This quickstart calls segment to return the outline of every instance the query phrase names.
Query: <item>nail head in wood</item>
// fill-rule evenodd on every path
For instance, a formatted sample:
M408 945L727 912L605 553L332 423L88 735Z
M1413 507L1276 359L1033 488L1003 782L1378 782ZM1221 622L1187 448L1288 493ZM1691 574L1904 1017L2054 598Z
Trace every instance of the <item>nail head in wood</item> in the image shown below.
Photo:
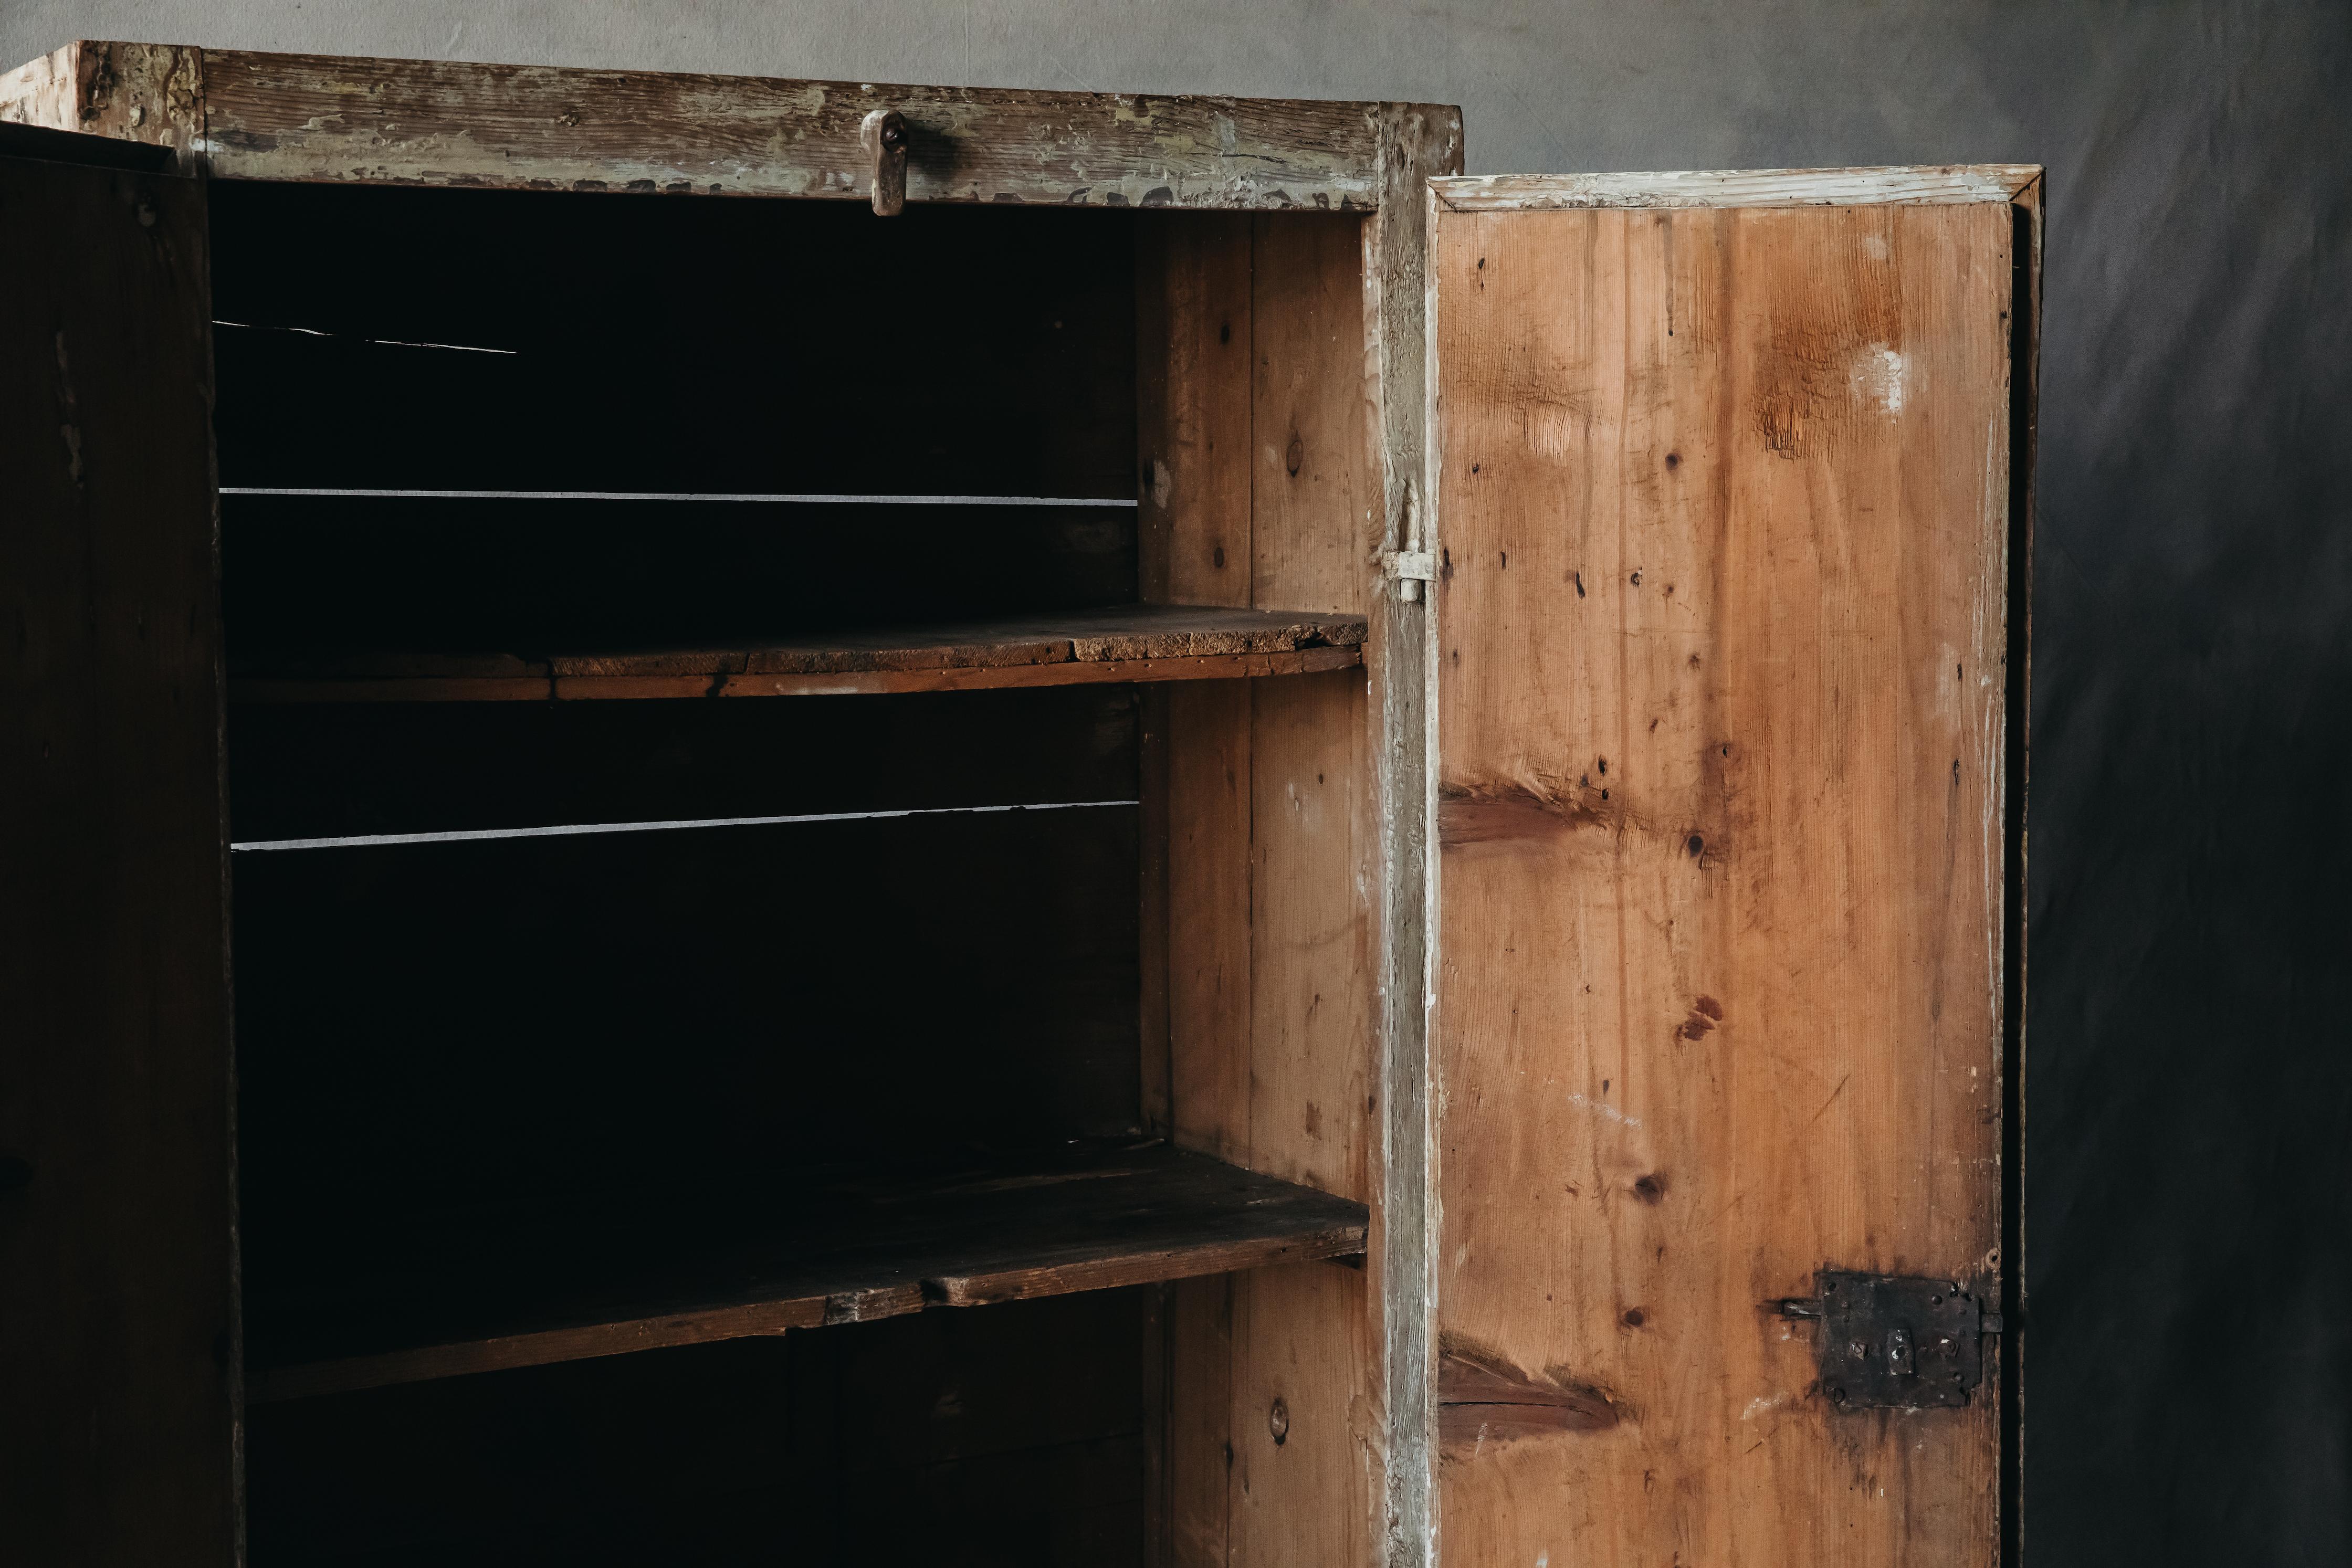
M907 155L908 136L907 122L902 113L895 110L869 111L861 123L861 142L868 157L871 172L871 199L873 211L878 215L887 216L899 214L905 204Z

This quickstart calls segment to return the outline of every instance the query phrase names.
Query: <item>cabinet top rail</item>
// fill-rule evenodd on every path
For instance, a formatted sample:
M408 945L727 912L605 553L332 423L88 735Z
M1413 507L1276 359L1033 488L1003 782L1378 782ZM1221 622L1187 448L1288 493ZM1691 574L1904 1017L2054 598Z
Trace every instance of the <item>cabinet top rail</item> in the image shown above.
M1990 164L1752 171L1697 171L1541 175L1448 176L1429 181L1435 201L1447 209L1465 212L1622 208L1769 207L1884 204L1937 204L2030 201L2043 172L2039 165Z
M184 46L80 40L0 76L0 119L171 146L226 179L866 199L871 168L858 132L869 110L895 108L908 123L907 198L916 202L1009 202L1139 208L1373 210L1381 200L1382 160L1402 129L1451 147L1459 168L1460 113L1455 107L915 86L215 50Z

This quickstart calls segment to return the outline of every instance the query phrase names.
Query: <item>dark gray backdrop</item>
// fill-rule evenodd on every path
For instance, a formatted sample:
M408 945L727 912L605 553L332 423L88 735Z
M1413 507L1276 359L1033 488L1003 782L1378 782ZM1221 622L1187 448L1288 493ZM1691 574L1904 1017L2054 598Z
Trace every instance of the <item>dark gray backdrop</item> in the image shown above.
M2352 843L2339 821L2352 782L2352 4L1749 0L1749 4L1255 0L0 0L0 65L85 36L274 48L892 80L1454 101L1465 106L1473 172L2002 161L2050 166L2031 806L2026 1539L2032 1565L2352 1564Z

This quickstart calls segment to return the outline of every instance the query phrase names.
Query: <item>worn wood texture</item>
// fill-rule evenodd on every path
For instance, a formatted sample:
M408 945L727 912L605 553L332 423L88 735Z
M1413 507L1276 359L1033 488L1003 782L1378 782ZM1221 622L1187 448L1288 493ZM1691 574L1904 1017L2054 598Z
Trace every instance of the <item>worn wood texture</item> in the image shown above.
M166 147L184 157L195 152L203 131L203 51L189 47L83 41L73 43L0 75L0 120L90 133Z
M1231 605L1252 604L1250 409L1252 225L1247 217L1164 214L1139 220L1137 259L1138 477L1141 598L1151 602Z
M893 1173L799 1186L752 1203L730 1194L719 1212L596 1208L592 1214L541 1213L519 1230L510 1213L471 1228L443 1228L424 1249L394 1239L352 1278L307 1282L298 1298L254 1301L252 1398L270 1400L898 1315L934 1306L976 1306L1361 1252L1367 1226L1364 1207L1154 1144L1103 1150L1082 1148L1050 1163L968 1168L914 1184Z
M1368 660L1374 674L1366 715L1373 824L1365 847L1370 884L1379 890L1373 925L1378 1173L1372 1252L1386 1475L1381 1525L1389 1568L1425 1568L1434 1554L1434 1201L1432 1109L1425 998L1431 983L1429 844L1433 805L1432 650L1435 629L1428 600L1383 583L1370 600ZM1379 489L1365 549L1368 556L1423 543L1423 500L1433 493L1428 377L1427 180L1459 173L1465 154L1460 118L1393 105L1381 116L1382 201L1365 232L1365 402Z
M2013 284L2010 205L1973 204L1438 213L1432 240L1440 434L1440 952L1433 1027L1442 1142L1441 1318L1451 1345L1517 1378L1590 1390L1617 1413L1614 1425L1495 1434L1448 1451L1441 1475L1444 1556L1452 1563L1982 1564L1997 1549L1996 1385L1958 1410L1841 1414L1820 1396L1808 1330L1764 1310L1823 1265L1985 1279L2001 1267L2004 933L2010 912L2007 755Z
M703 675L434 676L358 679L242 677L229 682L229 699L238 703L290 703L664 700L711 697L851 695L1225 680L1311 673L1361 664L1361 651L1352 647L1323 647L1286 653L1244 653L1025 665L845 673L832 674L723 673Z
M1436 199L1450 211L1535 211L1612 208L1748 208L1900 204L1934 204L2011 202L2042 177L2034 165L1952 165L1948 166L1760 171L1705 171L1570 175L1455 176L1433 182Z
M415 653L279 653L236 660L231 698L239 702L428 700L525 700L834 695L1244 677L1342 668L1360 664L1361 617L1143 605L950 626L843 632L758 647L521 656Z
M8 497L0 567L9 651L0 661L0 1553L13 1562L227 1564L236 1548L236 1326L218 627L210 439L205 223L202 187L185 179L0 158L0 494Z
M1013 202L1140 207L1368 210L1379 200L1378 122L1395 105L906 86L262 53L81 41L0 78L0 99L55 124L107 103L108 78L84 70L80 61L168 56L202 70L196 115L181 117L215 175L235 179L382 183L871 199L871 164L859 136L866 114L896 110L907 120L905 195L912 202ZM107 133L161 141L156 120L143 116ZM1415 113L1459 118L1455 110L1412 105Z
M1376 459L1366 418L1369 393L1360 371L1366 340L1363 221L1349 216L1265 214L1254 219L1249 516L1253 603L1359 612L1370 600Z
M1299 682L1170 692L1170 1051L1175 1135L1256 1168L1368 1200L1376 1188L1378 1058L1374 1051L1374 787L1364 682L1337 672ZM1374 598L1380 507L1361 219L1271 215L1222 231L1174 217L1139 234L1139 365L1175 371L1143 401L1146 596L1189 577L1251 602L1360 607ZM1388 1444L1380 1394L1380 1284L1373 1271L1276 1270L1237 1276L1213 1304L1194 1299L1171 1322L1172 1387L1223 1390L1221 1419L1203 1414L1205 1393L1171 1411L1170 1482L1177 1562L1377 1560Z

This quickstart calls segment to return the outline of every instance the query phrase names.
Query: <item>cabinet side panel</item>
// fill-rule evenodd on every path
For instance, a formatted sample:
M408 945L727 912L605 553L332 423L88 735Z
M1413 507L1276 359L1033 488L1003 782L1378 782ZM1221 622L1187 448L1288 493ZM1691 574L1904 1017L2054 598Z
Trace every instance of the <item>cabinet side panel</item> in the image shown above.
M1140 596L1145 602L1239 606L1251 604L1250 488L1251 226L1246 214L1146 214L1137 235L1138 481L1139 496Z
M1286 610L1361 611L1376 581L1368 547L1375 510L1363 366L1365 335L1363 220L1351 214L1286 214L1255 217L1252 326L1255 340L1251 413L1254 601L1261 607Z
M1440 439L1440 956L1433 1040L1439 1077L1442 1551L1450 1563L1979 1564L1997 1542L1997 1375L1958 1409L1840 1411L1819 1385L1811 1329L1769 1305L1811 1291L1821 1265L1967 1280L1990 1295L2000 1251L2011 215L2006 204L1660 212L1440 213L1435 246Z
M0 578L10 652L0 665L0 995L10 1040L0 1059L0 1558L21 1563L228 1563L234 1551L234 1262L218 669L203 189L192 181L0 159L0 200L12 239L0 252Z
M1252 978L1249 1164L1253 1168L1370 1202L1369 1112L1371 1082L1369 906L1358 874L1370 802L1363 784L1365 696L1360 671L1254 681ZM1321 1264L1247 1272L1235 1278L1233 1532L1236 1563L1369 1563L1379 1475L1370 1413L1378 1364L1371 1355L1365 1274Z

